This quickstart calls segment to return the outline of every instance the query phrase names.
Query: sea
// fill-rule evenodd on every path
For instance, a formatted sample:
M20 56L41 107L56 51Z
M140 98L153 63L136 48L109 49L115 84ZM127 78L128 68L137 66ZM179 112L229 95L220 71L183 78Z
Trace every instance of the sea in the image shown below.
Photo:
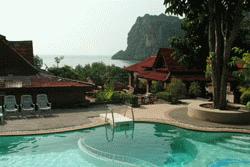
M91 64L95 62L102 62L107 65L114 65L120 67L126 67L134 64L138 62L139 61L131 60L117 60L111 59L111 56L89 55L82 55L76 56L64 55L64 57L62 61L60 62L59 66L69 65L70 66L74 67L80 64L80 65L84 66L88 64ZM56 65L55 60L55 59L53 58L62 56L63 55L58 56L42 55L37 55L43 59L44 68L45 67L51 67Z

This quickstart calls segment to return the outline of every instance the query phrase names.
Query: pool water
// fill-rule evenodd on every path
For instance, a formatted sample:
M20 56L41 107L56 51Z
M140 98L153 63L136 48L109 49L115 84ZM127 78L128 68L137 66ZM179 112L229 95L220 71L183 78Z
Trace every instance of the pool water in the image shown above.
M105 126L65 133L45 135L24 136L12 137L0 137L0 167L57 167L92 167L101 166L106 167L115 166L140 166L179 167L188 167L250 167L250 135L246 134L228 133L217 133L199 132L187 130L163 124L135 123L134 126L117 128L115 129Z

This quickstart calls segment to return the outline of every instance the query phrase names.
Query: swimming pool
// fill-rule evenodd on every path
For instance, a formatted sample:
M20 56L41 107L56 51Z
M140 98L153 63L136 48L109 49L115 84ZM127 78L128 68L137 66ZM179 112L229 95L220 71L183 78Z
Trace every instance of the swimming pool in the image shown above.
M162 124L140 123L135 123L134 126L113 129L107 126L103 126L84 130L57 134L28 136L6 137L0 137L0 167L29 167L33 166L40 167L77 167L81 166L86 167L105 166L142 166L179 167L183 166L188 167L204 167L202 166L215 167L250 166L250 135L245 134L227 133L219 133L197 132Z

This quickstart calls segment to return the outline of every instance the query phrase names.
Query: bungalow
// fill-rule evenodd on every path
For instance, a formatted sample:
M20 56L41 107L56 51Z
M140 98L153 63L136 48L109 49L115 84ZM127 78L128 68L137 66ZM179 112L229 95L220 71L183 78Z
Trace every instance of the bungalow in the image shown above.
M62 78L54 76L44 71L34 68L34 61L33 48L32 41L8 41L4 36L0 35L0 106L3 102L3 96L12 94L11 95L16 95L18 103L20 100L20 96L24 94L29 94L33 96L34 101L37 94L44 93L48 95L49 99L52 103L53 107L71 107L84 104L88 101L85 100L85 93L93 89L93 85L89 83Z
M166 83L170 82L171 79L174 78L180 79L188 85L191 83L189 82L198 81L200 84L205 85L206 80L204 72L200 69L194 67L192 68L188 68L180 64L176 61L173 58L171 54L172 54L173 50L168 48L160 48L157 55L153 55L138 63L125 68L125 70L129 72L129 87L136 88L138 87L138 80L141 79L145 79L147 82L147 86L146 91L149 92L151 87L152 81L158 81L164 88L166 85Z

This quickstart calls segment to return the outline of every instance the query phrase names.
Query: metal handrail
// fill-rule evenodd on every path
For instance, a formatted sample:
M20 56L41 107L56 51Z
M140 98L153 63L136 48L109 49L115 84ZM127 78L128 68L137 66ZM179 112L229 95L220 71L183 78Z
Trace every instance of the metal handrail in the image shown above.
M109 106L107 111L106 109L105 122L107 122L107 118L108 110L110 111L112 115L112 119L113 125L114 127L114 116L113 109L110 109Z
M132 106L129 105L127 106L131 108L131 113L133 121L134 123L134 111ZM126 116L127 110L126 110L124 114L124 116Z

